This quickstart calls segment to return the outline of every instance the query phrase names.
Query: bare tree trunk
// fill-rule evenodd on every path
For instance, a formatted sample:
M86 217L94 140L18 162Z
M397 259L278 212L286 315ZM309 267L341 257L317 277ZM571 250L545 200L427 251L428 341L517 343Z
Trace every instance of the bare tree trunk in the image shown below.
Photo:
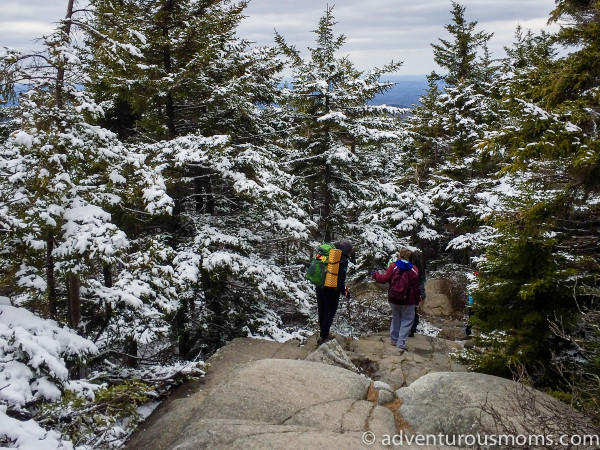
M70 326L74 329L76 329L79 327L81 319L81 308L80 285L80 281L78 276L74 274L68 274L68 293L69 315Z
M168 132L168 139L171 140L176 137L175 118L175 112L173 96L171 91L168 91L166 99L166 117ZM167 44L163 49L163 61L165 72L170 75L172 69L171 49ZM173 8L173 0L166 0L163 10L165 11L172 12ZM166 37L169 33L169 26L165 26L163 32Z
M191 171L194 177L194 183L196 203L196 211L205 213L206 214L214 214L215 210L215 201L210 173L210 171L206 169L194 168L192 166Z
M103 266L103 270L104 284L107 287L111 287L113 286L113 282L111 269L110 265L106 264Z
M175 112L174 105L173 96L171 92L167 93L166 113L168 132L168 139L170 140L175 139L176 135L175 120Z
M81 319L81 308L80 285L80 281L78 276L74 274L69 274L67 277L68 311L69 315L69 326L81 333L85 330L79 330ZM71 379L82 379L85 375L85 367L78 362L72 365L69 369Z
M138 342L130 336L127 341L125 347L125 352L128 356L126 360L126 364L130 367L137 367L139 362L137 357L138 351Z
M109 324L113 314L112 304L108 301L105 306L105 312L103 316L100 312L97 314L87 322L86 327L87 334L90 335L92 330L99 324L101 324L99 330L94 337L93 342L97 342L100 337ZM113 282L112 273L110 265L106 264L103 267L104 285L109 288L113 286Z
M331 219L331 206L332 200L330 188L331 178L331 168L330 164L326 164L325 172L324 189L324 200L323 211L324 219L325 237L325 241L328 242L332 240Z
M51 319L56 319L57 313L57 305L56 282L54 270L54 261L53 257L54 241L54 235L49 231L46 238L46 244L47 248L46 257L46 277L48 301L48 306Z
M55 98L57 107L61 110L64 106L63 92L64 84L65 70L64 65L61 64L58 68L56 77L55 92ZM71 21L73 13L74 5L74 0L69 0L68 3L67 12L65 18L65 22L63 31L68 41L70 40L71 25Z
M218 280L214 280L210 277L210 273L205 270L201 270L201 276L206 308L212 312L212 319L211 319L205 341L212 350L216 350L226 342L227 338L225 334L225 326L227 322L227 313L224 307L223 290L223 282Z

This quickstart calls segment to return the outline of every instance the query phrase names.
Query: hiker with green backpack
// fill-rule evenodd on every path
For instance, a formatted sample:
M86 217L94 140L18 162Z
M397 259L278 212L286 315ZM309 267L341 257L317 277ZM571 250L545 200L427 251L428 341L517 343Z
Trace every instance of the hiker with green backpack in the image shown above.
M317 342L319 345L332 338L329 333L333 321L338 308L341 293L346 292L346 285L345 285L348 263L353 246L347 239L330 244L323 244L318 248L317 253L311 262L306 274L306 278L316 286L316 293L318 312L319 330L319 335Z

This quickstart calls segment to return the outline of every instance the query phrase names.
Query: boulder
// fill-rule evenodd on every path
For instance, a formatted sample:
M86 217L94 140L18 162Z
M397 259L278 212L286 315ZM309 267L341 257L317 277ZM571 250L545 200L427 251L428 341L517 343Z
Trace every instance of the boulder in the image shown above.
M565 404L545 394L513 381L489 375L474 373L429 373L408 386L397 390L396 395L403 401L398 411L409 426L411 433L425 435L463 436L476 434L491 436L504 434L513 436L556 435L589 433L592 428L588 426L589 420ZM498 447L511 447L511 444ZM492 444L489 448L497 448ZM457 441L450 441L451 445Z
M444 279L430 279L425 282L426 297L425 301L421 303L421 310L425 315L437 317L451 317L455 312L452 306L450 295L449 283Z
M128 441L125 448L130 449L150 449L154 450L170 448L172 443L188 425L196 421L196 413L205 398L214 386L219 384L238 367L253 361L275 358L303 359L316 349L316 337L314 346L301 346L298 341L292 340L282 343L260 339L238 338L221 348L207 360L208 371L205 377L197 381L191 381L177 388L139 427Z
M313 362L296 360L265 359L243 365L214 388L205 398L198 414L198 418L246 419L250 417L260 422L282 424L300 411L321 404L332 403L344 399L361 400L365 398L370 382L367 378L338 367Z
M369 423L369 429L379 435L396 433L396 426L393 414L389 409L374 405L371 401L362 400L358 401L342 400L337 402L322 404L303 410L286 421L284 425L298 425L326 431L333 431L342 433L351 432L366 432L365 423Z
M396 389L410 384L422 376L431 372L452 371L466 371L466 368L452 359L450 353L461 350L462 346L455 342L417 334L407 339L407 350L401 355L397 348L389 344L389 333L385 332L363 336L359 339L350 341L347 345L352 354L364 355L370 361L369 365L361 366L369 368L366 374L374 380L382 381Z
M394 393L386 390L379 390L378 393L377 404L380 405L384 405L390 403L394 401L395 397Z
M222 450L237 449L252 450L277 449L286 450L291 448L302 450L312 450L320 448L333 448L364 449L362 442L362 432L348 432L343 434L331 431L315 430L305 426L261 424L250 420L201 419L191 423L173 445L169 448L175 450L194 450L201 449Z
M448 327L444 328L440 331L436 337L443 339L454 341L459 341L466 340L470 337L465 333L465 327L463 326L459 328L457 327Z
M354 372L358 372L358 370L339 343L335 340L331 340L324 343L315 351L306 357L307 361L317 362L330 365L341 367Z
M209 359L210 366L204 383L193 385L162 404L125 448L158 450L165 449L302 449L331 448L364 449L363 437L365 432L372 432L376 440L369 448L391 448L398 445L385 446L384 437L404 433L404 437L485 434L595 434L585 417L553 398L511 381L487 375L466 372L464 367L451 360L450 353L461 348L459 343L420 335L407 339L408 350L401 355L389 342L388 333L377 333L346 342L355 361L361 359L361 370L370 372L361 374L327 363L283 358L305 357L320 358L336 355L330 362L345 361L349 357L338 343L326 343L318 349L314 341L299 347L298 342L284 344L248 339L236 340ZM473 448L469 445L444 446L435 445L418 445L421 449ZM403 446L414 448L405 440Z
M394 389L388 384L382 381L375 381L373 384L373 388L378 390L381 391L381 390L388 391L392 393L394 393Z
M245 364L239 367L212 389L194 412L194 417L167 448L180 449L204 448L219 449L241 448L260 449L285 449L292 448L307 449L337 447L355 449L364 448L362 436L365 431L371 431L377 436L392 435L397 432L396 420L392 411L367 400L371 380L352 372L329 364L295 360L266 359Z

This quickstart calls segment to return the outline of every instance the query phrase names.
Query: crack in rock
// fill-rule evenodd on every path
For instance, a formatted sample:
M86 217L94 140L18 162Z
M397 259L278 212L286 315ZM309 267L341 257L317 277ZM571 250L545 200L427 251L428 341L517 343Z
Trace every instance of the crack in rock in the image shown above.
M312 405L302 408L292 414L281 422L279 425L286 425L287 422L291 420L295 417L303 412L316 407L325 406L331 404L337 403L346 400L354 400L353 405L362 400L351 399L351 397L347 397L343 398L336 399L321 403L316 403Z
M358 402L363 401L361 400L355 400L344 414L342 415L340 423L340 433L343 433L345 429L345 421L346 417L354 408Z
M377 406L377 404L373 404L370 409L369 413L367 416L365 420L364 430L367 431L371 431L372 414Z

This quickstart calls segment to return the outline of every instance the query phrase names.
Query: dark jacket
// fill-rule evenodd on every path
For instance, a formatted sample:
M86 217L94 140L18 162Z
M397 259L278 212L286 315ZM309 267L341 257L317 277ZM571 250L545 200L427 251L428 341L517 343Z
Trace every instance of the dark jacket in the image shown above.
M425 282L426 282L425 261L424 256L422 252L417 251L412 254L410 261L415 269L417 269L419 277L419 281L421 297L421 300L424 300L426 297Z
M417 269L413 269L413 265L409 262L402 260L398 260L394 263L390 264L384 274L376 273L378 272L373 273L373 278L379 283L390 283L391 286L392 277L401 276L407 271L407 275L402 280L403 283L408 283L408 300L402 304L411 305L419 304L420 296L420 292L419 277ZM388 290L388 296L389 294L389 288Z
M346 283L345 285L347 275L349 258L353 248L352 244L348 240L344 240L339 242L335 242L334 245L336 248L342 250L342 255L340 261L338 276L338 288L342 294L345 290Z

